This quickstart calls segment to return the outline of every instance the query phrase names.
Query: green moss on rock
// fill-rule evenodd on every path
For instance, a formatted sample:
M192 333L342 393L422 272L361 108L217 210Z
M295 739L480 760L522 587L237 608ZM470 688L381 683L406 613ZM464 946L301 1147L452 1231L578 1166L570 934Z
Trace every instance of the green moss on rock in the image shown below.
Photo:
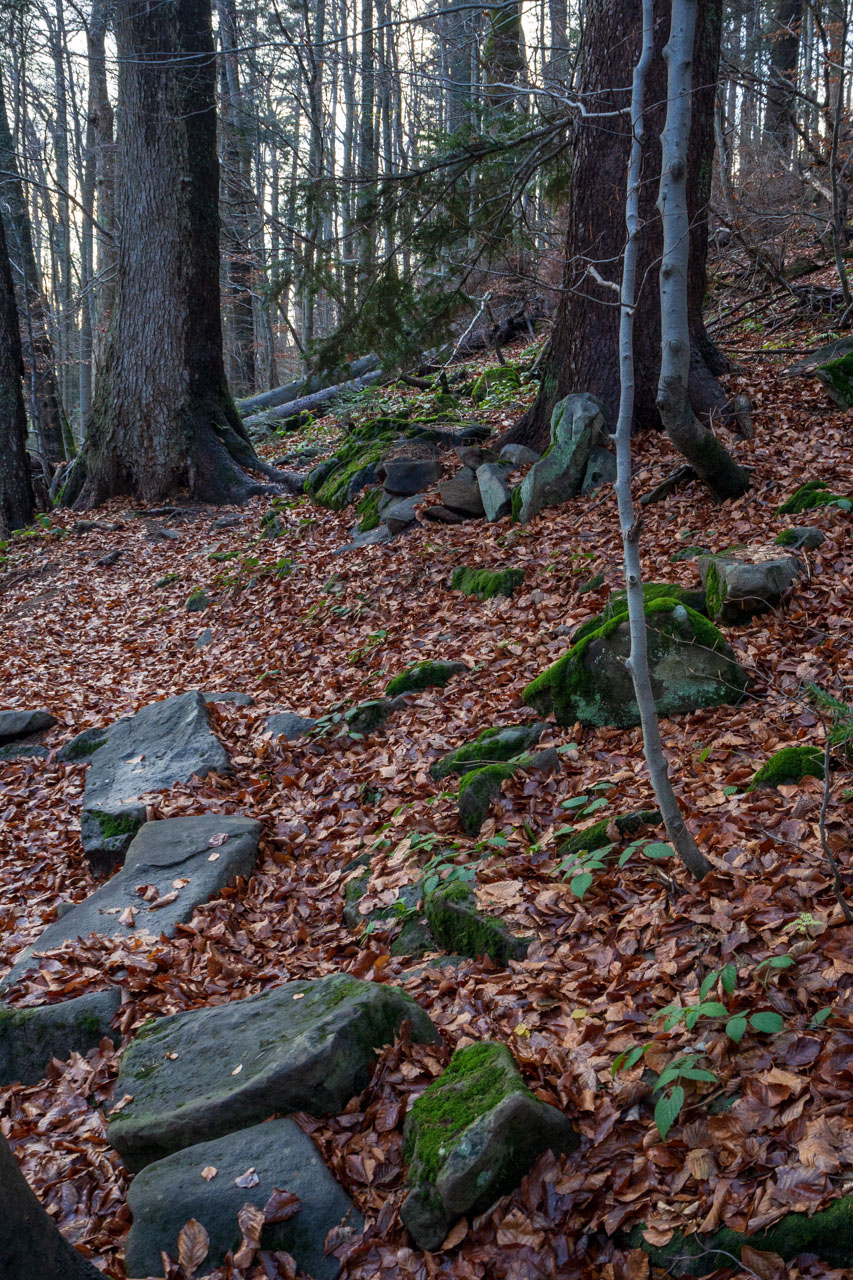
M430 660L412 666L391 679L386 686L386 693L390 698L410 692L417 692L430 687L443 687L456 675L468 670L464 663L451 661Z
M497 1043L483 1042L455 1051L449 1067L415 1102L406 1121L403 1150L403 1158L412 1165L410 1181L414 1184L434 1181L453 1144L475 1120L498 1105L509 1093L521 1091L529 1093L522 1084L511 1055L505 1046Z
M604 818L592 825L574 833L571 837L559 846L559 856L566 856L583 852L593 852L615 841L609 830L611 822L615 824L619 836L623 839L634 836L645 826L659 825L663 820L659 810L645 810L618 815L613 818Z
M545 727L541 722L533 724L490 728L482 731L475 740L456 749L430 767L430 773L434 780L439 780L455 772L464 772L483 765L504 762L528 750L538 742Z
M499 571L477 570L463 566L455 571L451 583L452 589L460 591L467 596L475 596L482 600L490 599L500 595L511 597L524 578L524 568L510 568Z
M480 404L499 387L508 390L520 389L521 384L518 370L512 365L509 364L488 369L477 377L471 390L471 397L475 404Z
M500 921L479 911L472 888L467 881L453 881L445 887L440 886L426 897L424 911L431 931L438 944L448 953L475 958L486 954L497 964L505 966L509 958L522 959L528 948L528 942L512 935Z
M102 836L106 839L111 839L127 835L136 832L141 824L135 816L128 814L120 814L116 815L105 813L96 813L96 819Z
M521 511L523 506L523 497L521 485L519 485L511 491L511 518L513 523L519 523Z
M805 745L784 748L770 757L754 776L748 790L764 787L776 787L780 785L798 783L803 777L812 776L823 780L824 775L824 765L823 752L817 747Z
M379 504L382 494L379 488L368 489L357 505L356 510L360 517L358 528L360 533L368 532L378 527L380 522L379 509Z
M458 808L463 827L467 835L473 838L478 834L488 813L491 802L500 795L503 782L512 777L515 771L515 766L508 764L493 764L466 773L460 784L458 795Z
M700 613L706 613L706 594L704 590L684 588L676 584L651 582L642 584L643 598L646 606L657 600L672 600ZM611 594L603 611L580 626L573 636L573 644L596 631L605 623L616 617L627 614L627 592L623 589Z
M777 508L777 514L795 514L808 510L828 505L833 505L844 501L843 496L835 494L829 490L829 485L824 481L816 478L808 481L797 489L786 501Z

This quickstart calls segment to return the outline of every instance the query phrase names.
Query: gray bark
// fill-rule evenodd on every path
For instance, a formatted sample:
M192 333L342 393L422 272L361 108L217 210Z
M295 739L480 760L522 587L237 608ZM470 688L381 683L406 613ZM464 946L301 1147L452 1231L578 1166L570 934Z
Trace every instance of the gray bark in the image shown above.
M350 379L356 379L379 368L379 360L377 356L370 354L352 362L347 370L337 369L324 374L315 374L303 379L299 379L277 388L236 402L238 409L243 416L265 409L289 403L303 396L312 394L325 388Z

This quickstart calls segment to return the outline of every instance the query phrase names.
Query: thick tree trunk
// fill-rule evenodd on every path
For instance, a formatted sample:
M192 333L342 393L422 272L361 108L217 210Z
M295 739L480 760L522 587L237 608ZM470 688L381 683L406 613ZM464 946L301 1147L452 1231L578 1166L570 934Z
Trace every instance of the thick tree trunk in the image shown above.
M224 372L219 287L218 165L216 156L215 77L210 0L119 0L116 25L121 103L119 201L121 236L118 264L118 290L105 360L97 381L93 420L84 450L71 472L63 498L79 508L91 507L118 493L156 501L182 488L199 501L240 502L261 488L243 468L278 476L255 455L229 393Z
M23 527L31 521L34 504L30 470L26 447L27 424L22 391L23 360L13 282L2 222L0 220L0 536L6 536L10 530Z
M105 40L109 18L112 8L111 0L93 0L87 34L87 63L89 82L87 139L91 136L94 162L97 216L96 240L97 246L97 279L94 292L93 359L96 370L102 361L106 344L106 337L115 299L117 260L117 248L115 236L115 160L114 115L109 95L106 67Z
M2 81L0 76L0 203L17 292L23 346L34 427L41 448L50 462L59 462L66 458L65 422L56 380L54 355L48 329L46 307L34 251L29 215L6 109Z
M56 1224L37 1199L21 1171L5 1137L0 1134L0 1202L4 1208L0 1220L0 1272L5 1280L102 1280L102 1274L63 1238Z
M770 72L765 110L764 135L775 144L785 162L791 161L795 132L795 114L796 110L795 89L803 6L803 0L776 0L769 33L771 43L770 56Z
M589 391L602 401L612 427L618 413L619 309L612 285L598 283L593 272L608 282L616 283L625 240L625 178L632 146L628 115L593 116L598 112L624 112L628 109L632 68L639 55L642 28L640 0L611 4L604 0L590 0L580 59L579 88L588 114L578 121L573 157L564 282L538 396L531 409L506 437L541 449L548 443L550 418L554 403L571 392ZM701 314L706 279L707 219L714 142L713 113L719 54L721 0L702 0L695 50L695 92L689 156L690 264L689 299L692 346L690 396L695 412L706 422L723 415L727 397L715 376L725 370L725 362L707 337ZM634 339L637 376L633 426L660 428L656 397L660 355L660 312L657 294L657 271L662 245L660 219L655 206L660 170L660 136L666 108L666 71L662 55L668 24L669 4L655 0L655 43L648 81L638 245L638 305L642 319Z

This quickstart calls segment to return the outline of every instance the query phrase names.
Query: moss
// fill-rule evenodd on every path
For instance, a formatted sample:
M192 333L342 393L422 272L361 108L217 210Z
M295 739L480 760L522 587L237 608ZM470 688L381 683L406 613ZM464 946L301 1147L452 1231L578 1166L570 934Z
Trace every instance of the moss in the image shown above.
M475 595L483 601L500 595L511 597L524 578L525 571L521 568L510 568L498 571L478 570L463 566L454 572L450 588L460 591L467 596Z
M378 729L389 717L393 709L392 705L388 700L384 699L371 699L357 705L345 713L345 721L348 729L351 733L366 734Z
M492 1110L507 1096L516 1092L530 1093L522 1084L510 1052L501 1044L485 1042L468 1046L455 1052L447 1069L415 1102L406 1123L403 1150L404 1159L413 1164L411 1181L417 1185L426 1182L433 1183L457 1139L478 1118Z
M463 663L440 661L425 661L407 669L389 681L385 691L390 698L409 692L415 692L431 687L444 687L452 677L466 669Z
M470 767L507 761L536 744L540 738L543 725L530 725L494 727L482 731L475 740L456 749L430 767L430 775L438 781L454 772L464 772Z
M128 814L121 814L115 815L103 813L96 813L96 818L101 834L105 839L111 839L136 832L141 824L137 818Z
M810 776L823 779L824 775L823 751L816 747L805 745L784 748L770 757L754 776L749 786L749 790L765 787L770 787L799 782L803 777Z
M156 588L163 588L179 580L181 575L176 572L165 575L154 584Z
M523 504L522 486L520 484L511 491L511 518L513 523L519 523Z
M853 407L853 353L849 352L838 358L830 361L819 367L818 373L821 381L833 393L832 398L840 405L846 408Z
M705 582L706 599L708 612L713 617L718 617L722 614L723 606L725 602L724 589L724 584L719 573L715 562L711 562L708 567Z
M512 365L508 364L485 370L475 381L471 390L471 398L475 404L480 404L498 387L514 390L519 389L521 385L518 370Z
M794 528L787 528L779 533L774 540L775 545L786 547L793 546L797 544L799 540L799 532Z
M670 556L670 561L674 563L698 558L710 554L707 548L697 545L690 545L682 549Z
M619 836L623 838L632 837L643 827L658 825L663 821L659 810L647 810L618 815L614 818L604 818L589 827L575 833L566 841L560 845L558 852L561 857L579 853L583 851L592 852L614 842L613 838L608 832L611 822L615 822Z
M367 491L357 505L356 510L360 517L358 528L360 533L365 533L377 528L380 522L379 509L379 504L382 494L381 489L375 488Z
M705 591L686 589L675 584L651 582L643 584L642 590L644 602L646 606L657 600L670 600L684 605L688 608L700 613L704 613L706 606ZM627 592L623 589L611 594L602 613L590 619L579 627L572 638L574 644L588 635L599 630L602 625L615 617L627 615Z
M830 1266L848 1267L853 1256L853 1196L848 1195L833 1202L827 1209L809 1216L802 1213L788 1214L764 1232L749 1236L726 1227L712 1234L675 1235L666 1246L651 1246L643 1239L642 1226L635 1227L628 1238L629 1244L644 1249L655 1266L666 1268L668 1275L707 1276L719 1266L731 1266L732 1258L739 1259L744 1246L764 1252L777 1254L787 1262L803 1254L813 1254Z
M830 491L826 482L819 479L811 479L801 486L781 505L777 509L777 514L795 514L822 506L834 504L843 499Z
M597 573L585 581L578 589L578 594L583 594L597 590L604 585L605 578L603 573Z
M579 718L589 724L611 724L617 727L631 727L639 721L634 701L616 705L608 697L608 689L601 686L599 672L588 669L584 658L592 641L605 639L629 620L626 612L612 617L578 639L563 657L533 680L522 692L522 701L545 715L553 710L559 724L572 724ZM673 616L676 609L682 610L694 642L704 648L725 651L728 647L722 633L706 618L688 606L679 604L671 598L651 599L645 607L650 665L670 649L673 638L681 636L682 628L678 619Z
M198 612L203 611L209 607L212 602L205 591L199 589L192 592L188 598L185 605L186 609L191 612Z
M478 834L487 814L491 803L501 792L502 783L513 776L516 766L507 764L493 764L466 773L460 784L458 795L458 805L463 827L467 835L473 838Z
M68 760L76 760L90 757L102 746L106 743L108 737L89 736L83 733L69 743L64 752L64 758Z
M82 1014L78 1020L78 1025L82 1031L90 1035L94 1035L100 1031L101 1027L101 1020L93 1014Z

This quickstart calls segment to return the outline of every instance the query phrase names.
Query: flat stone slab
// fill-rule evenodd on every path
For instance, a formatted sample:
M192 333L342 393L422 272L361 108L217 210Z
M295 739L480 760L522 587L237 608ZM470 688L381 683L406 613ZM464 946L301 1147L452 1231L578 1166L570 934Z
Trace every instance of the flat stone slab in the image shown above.
M101 730L88 730L70 743L62 750L61 759L92 759L86 780L81 825L82 844L94 871L107 871L121 859L137 830L145 820L145 807L141 797L214 772L225 774L233 773L227 751L212 732L204 695L196 690L151 704Z
M261 829L260 822L244 818L207 814L198 816L163 820L144 824L128 848L124 867L80 904L74 906L44 930L34 945L21 955L1 985L9 985L38 964L34 954L93 933L127 939L145 933L172 936L178 924L188 922L196 906L208 900L237 876L249 877L254 869Z
M143 1029L122 1056L115 1097L130 1095L133 1099L109 1121L108 1138L133 1171L185 1147L256 1123L274 1114L303 1110L314 1115L339 1113L367 1085L376 1048L391 1042L405 1019L411 1020L413 1039L423 1042L438 1039L427 1013L400 988L335 974L312 981L291 982L244 1000L166 1017Z
M275 737L291 741L306 737L316 725L317 721L311 718L302 716L292 711L274 712L266 720L264 729Z
M285 1250L295 1258L299 1270L318 1280L335 1280L341 1268L336 1258L324 1254L324 1240L331 1229L341 1226L354 1234L363 1230L363 1219L322 1161L317 1148L292 1120L279 1119L187 1148L149 1166L134 1179L127 1193L134 1221L125 1244L125 1263L130 1280L162 1274L161 1250L178 1257L178 1234L189 1219L194 1217L207 1231L210 1247L202 1268L205 1272L222 1263L228 1250L238 1250L242 1239L237 1215L247 1202L263 1211L275 1189L295 1194L301 1203L297 1213L286 1221L266 1224L261 1233L261 1248L271 1251ZM254 1169L257 1184L246 1188L234 1185L250 1169ZM202 1178L202 1170L216 1169L213 1178Z
M107 990L90 993L56 1004L27 1008L0 1007L0 1086L16 1082L26 1085L34 1084L43 1079L49 1062L55 1057L64 1061L73 1051L84 1055L97 1046L104 1037L111 1036L118 1043L118 1035L111 1030L110 1024L121 1003L121 990L114 987Z
M9 709L0 711L0 744L5 744L49 728L58 723L57 718L45 709L23 710Z

